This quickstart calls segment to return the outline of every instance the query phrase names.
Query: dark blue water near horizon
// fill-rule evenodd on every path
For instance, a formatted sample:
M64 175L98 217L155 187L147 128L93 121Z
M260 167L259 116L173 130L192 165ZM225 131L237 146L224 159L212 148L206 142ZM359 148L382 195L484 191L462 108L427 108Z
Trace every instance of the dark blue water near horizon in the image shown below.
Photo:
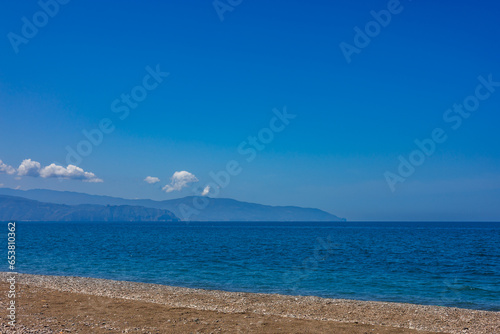
M133 281L196 288L296 295L311 295L323 297L412 303L500 311L500 223L361 222L309 223L241 222L165 223L17 222L17 271L21 273L52 275L79 276ZM7 271L7 262L0 264L0 271ZM7 226L2 233L5 244L7 239Z

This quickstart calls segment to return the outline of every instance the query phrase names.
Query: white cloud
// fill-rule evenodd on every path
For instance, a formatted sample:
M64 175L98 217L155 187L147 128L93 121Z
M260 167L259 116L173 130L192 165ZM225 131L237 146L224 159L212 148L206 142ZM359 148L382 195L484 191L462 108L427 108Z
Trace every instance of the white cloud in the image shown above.
M31 159L25 159L18 168L17 172L19 176L32 176L36 177L40 175L40 171L41 167L40 163L36 161L32 161Z
M6 165L1 159L0 161L0 173L5 173L10 175L15 174L16 170L12 166L8 165Z
M179 172L175 172L171 178L171 182L169 185L165 185L162 189L167 193L175 191L179 191L183 188L188 186L189 183L193 183L199 181L194 174L190 173L186 171L177 171Z
M148 176L143 180L146 182L150 184L154 184L160 182L160 179L157 177Z
M14 178L17 180L21 179L21 176L27 176L47 178L57 177L65 179L81 180L85 182L103 182L103 180L99 178L93 173L84 171L82 168L74 165L69 165L65 167L53 163L48 166L42 167L39 162L28 159L24 159L17 170L17 176ZM8 174L15 174L16 170L12 167L5 164L0 160L0 172L4 172Z
M71 164L66 167L60 166L53 163L43 168L39 171L39 175L44 178L56 177L60 177L66 179L81 180L85 182L103 182L102 179L97 178L95 174L90 172L86 172L81 168L77 166Z
M203 196L207 196L210 192L211 188L208 184L204 189L201 195Z
M0 183L0 188L4 188L6 186L2 183Z

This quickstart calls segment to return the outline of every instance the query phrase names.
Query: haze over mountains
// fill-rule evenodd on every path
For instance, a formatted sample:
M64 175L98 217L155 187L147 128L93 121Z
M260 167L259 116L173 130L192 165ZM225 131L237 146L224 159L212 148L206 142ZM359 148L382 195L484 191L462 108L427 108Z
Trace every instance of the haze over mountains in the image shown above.
M158 219L168 212L152 212L144 211L145 208L164 210L171 212L178 218L185 221L341 221L345 220L327 212L318 209L289 206L271 206L237 201L232 199L197 197L191 196L173 200L157 201L146 199L126 199L107 196L91 195L82 193L37 189L23 191L7 188L0 188L0 195L14 196L42 202L70 206L79 206L84 204L98 206L129 206L129 208L114 209L123 212L129 212L142 220L146 216L156 217ZM0 207L0 219L7 220L12 219L23 220L15 217L4 219L6 216L2 214L6 209L5 205ZM98 211L103 208L87 207L91 210ZM82 214L83 207L79 207L78 212ZM29 219L33 220L55 220L53 219ZM129 217L123 221L135 220Z
M167 210L124 205L120 206L109 206L90 204L73 205L71 206L62 204L46 203L20 197L0 195L0 220L5 221L13 220L26 221L99 221L108 222L131 221L157 221L170 222L179 220L173 213Z

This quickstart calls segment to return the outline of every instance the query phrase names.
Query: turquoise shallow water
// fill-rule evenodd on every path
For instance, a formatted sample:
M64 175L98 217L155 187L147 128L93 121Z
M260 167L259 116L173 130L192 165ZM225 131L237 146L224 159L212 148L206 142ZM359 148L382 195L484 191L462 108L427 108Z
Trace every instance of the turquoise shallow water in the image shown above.
M246 223L103 223L17 222L17 247L18 273L83 276L200 288L341 298L416 303L500 311L500 224L496 223ZM7 271L6 261L0 265L0 271ZM7 243L6 226L3 239Z

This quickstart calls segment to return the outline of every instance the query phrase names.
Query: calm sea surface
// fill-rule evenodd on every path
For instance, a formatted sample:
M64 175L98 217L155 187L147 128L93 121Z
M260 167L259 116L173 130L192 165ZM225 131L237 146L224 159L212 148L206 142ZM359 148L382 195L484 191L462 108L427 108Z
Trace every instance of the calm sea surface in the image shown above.
M495 223L248 223L103 223L17 222L17 247L18 273L80 276L134 281L197 288L299 295L312 295L324 297L416 303L500 311L500 224ZM0 236L7 250L7 223ZM1 261L0 270L7 271L7 261Z

